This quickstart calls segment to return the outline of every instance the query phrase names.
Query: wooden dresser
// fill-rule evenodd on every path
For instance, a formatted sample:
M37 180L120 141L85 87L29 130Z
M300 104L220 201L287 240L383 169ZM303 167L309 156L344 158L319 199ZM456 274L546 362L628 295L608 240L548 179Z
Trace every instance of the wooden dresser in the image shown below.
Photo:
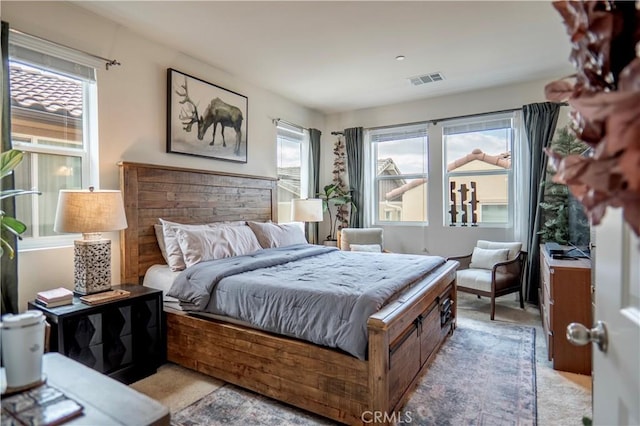
M566 329L569 323L577 322L591 328L592 322L591 264L588 259L572 260L564 260L552 259L543 246L540 246L540 270L541 281L539 298L542 319L548 351L548 359L553 362L553 369L587 375L591 374L591 345L575 346L566 339Z

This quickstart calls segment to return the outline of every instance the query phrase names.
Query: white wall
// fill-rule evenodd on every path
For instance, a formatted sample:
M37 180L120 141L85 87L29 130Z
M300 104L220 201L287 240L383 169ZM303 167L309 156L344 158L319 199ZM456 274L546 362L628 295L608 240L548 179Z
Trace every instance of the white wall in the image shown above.
M406 103L334 114L327 117L327 133L353 127L367 128L447 118L517 108L529 103L544 102L544 85L552 80L543 80L511 85ZM443 208L442 144L441 129L437 124L429 129L429 154L431 167L429 176L428 197L428 205L433 206L429 211L429 227L405 226L386 226L384 235L386 248L394 252L407 253L426 253L446 256L471 253L473 247L478 239L505 241L516 239L513 228L450 227L444 225ZM332 155L331 150L325 149L322 153L323 168L321 187L331 180ZM561 111L558 127L567 122L566 111ZM330 136L323 141L326 147L336 141L337 136Z
M519 107L527 103L544 101L543 88L547 81L542 81L389 106L348 112L325 117L317 112L302 107L171 48L147 40L113 22L97 16L71 3L61 2L14 2L4 0L2 4L2 19L10 23L11 27L71 47L121 61L122 66L98 70L100 187L106 189L119 188L117 161L123 160L267 176L276 176L275 128L271 118L281 118L305 127L322 129L322 154L321 187L330 181L332 161L332 148L335 138L329 132L355 126L372 127L435 119ZM166 70L170 67L248 96L248 163L243 164L165 153ZM389 229L384 234L388 248L396 252L440 254L447 255L468 252L478 238L505 240L513 238L513 229L450 228L442 226L442 212L436 209L431 211L429 228L406 227ZM73 247L65 247L52 250L21 251L19 259L19 306L23 309L37 291L58 286L73 287ZM431 174L429 205L442 205L442 177ZM120 274L118 233L112 233L112 275L116 283ZM430 158L441 158L441 140L436 133L430 139ZM327 231L320 229L320 236Z
M98 55L119 60L123 64L107 71L103 68L98 70L98 91L100 188L115 189L119 187L118 162L122 160L266 176L276 176L276 132L271 118L281 118L305 127L324 128L324 115L300 106L233 76L222 70L196 60L168 47L157 44L132 33L116 23L97 16L73 4L64 2L18 2L2 1L2 20L8 22L12 28L55 42ZM244 164L166 153L166 70L170 67L237 92L248 97L248 162ZM27 301L34 298L37 291L58 286L73 287L73 247L66 247L52 250L22 251L19 256L19 307L25 310ZM120 274L118 233L112 233L112 274L114 283L118 283Z

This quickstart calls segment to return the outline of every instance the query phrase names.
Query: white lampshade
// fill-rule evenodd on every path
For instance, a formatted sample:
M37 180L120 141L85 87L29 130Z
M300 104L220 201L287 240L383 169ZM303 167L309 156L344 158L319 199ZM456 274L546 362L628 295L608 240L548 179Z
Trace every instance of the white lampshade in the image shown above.
M101 238L101 232L121 230L127 228L127 223L121 191L115 190L94 190L92 186L87 190L60 190L54 226L55 232L74 233L83 233L83 239L74 241L74 289L76 294L83 295L95 293L111 289L111 240Z
M313 198L309 199L293 199L291 205L292 221L309 222L319 222L323 220L323 211L322 200L317 198Z
M66 233L96 233L120 230L127 228L127 224L121 192L117 190L60 190L54 227L54 231Z

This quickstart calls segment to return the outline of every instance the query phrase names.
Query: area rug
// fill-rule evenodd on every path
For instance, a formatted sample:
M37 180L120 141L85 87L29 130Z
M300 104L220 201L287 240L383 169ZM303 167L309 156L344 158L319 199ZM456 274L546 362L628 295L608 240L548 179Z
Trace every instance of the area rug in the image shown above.
M468 319L460 320L457 329L441 348L433 362L422 378L402 411L398 424L423 425L516 425L520 426L537 425L535 359L535 329L531 327L496 324L488 325ZM336 424L331 421L229 384L226 384L193 404L173 414L171 424L175 426L232 425L329 425Z

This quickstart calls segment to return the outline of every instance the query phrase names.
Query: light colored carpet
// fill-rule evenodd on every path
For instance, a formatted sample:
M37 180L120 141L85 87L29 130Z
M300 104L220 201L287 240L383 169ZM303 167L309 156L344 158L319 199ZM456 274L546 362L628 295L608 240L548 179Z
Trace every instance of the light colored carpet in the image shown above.
M168 363L161 366L155 374L130 385L133 388L153 398L168 407L172 413L180 410L184 408L224 385L224 382L190 370L171 363Z
M591 384L591 376L587 376L553 370L552 364L547 357L547 350L539 310L535 305L525 304L525 309L520 309L519 304L512 295L507 295L497 299L496 308L495 322L512 324L529 325L536 328L536 364L538 407L538 424L542 426L582 426L582 416L592 417ZM468 318L484 321L490 326L490 301L486 298L479 299L474 295L463 293L458 293L458 315L461 319Z
M526 305L523 311L511 294L498 299L496 310L496 318L494 322L489 321L490 304L488 298L477 299L476 296L459 293L458 314L460 321L470 319L481 321L488 327L497 327L501 324L528 325L536 328L536 361L538 424L544 426L581 426L583 416L591 416L591 377L556 371L552 369L551 364L547 359L547 352L539 312L537 306ZM172 364L166 364L159 369L157 373L130 386L168 406L172 413L180 410L197 401L221 386L222 382Z

